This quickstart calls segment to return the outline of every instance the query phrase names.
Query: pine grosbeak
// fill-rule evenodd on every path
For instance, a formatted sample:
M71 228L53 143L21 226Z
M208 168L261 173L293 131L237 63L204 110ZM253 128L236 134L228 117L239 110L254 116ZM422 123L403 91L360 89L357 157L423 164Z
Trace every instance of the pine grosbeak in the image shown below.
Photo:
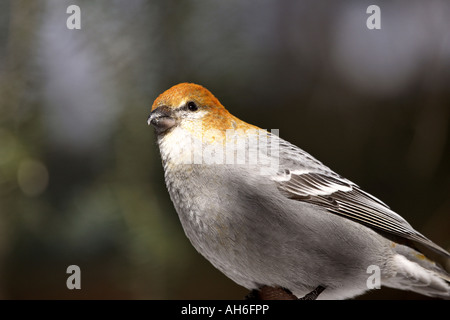
M218 269L237 283L251 290L266 288L279 288L296 297L302 297L318 288L322 299L346 299L362 294L375 285L378 270L381 285L418 292L425 295L444 298L450 298L450 275L435 261L448 259L450 254L418 232L404 219L375 197L365 192L352 182L338 175L306 152L282 139L275 134L246 123L230 114L212 93L200 85L181 83L165 91L154 101L148 123L154 126L164 169L166 185L185 232L194 247Z

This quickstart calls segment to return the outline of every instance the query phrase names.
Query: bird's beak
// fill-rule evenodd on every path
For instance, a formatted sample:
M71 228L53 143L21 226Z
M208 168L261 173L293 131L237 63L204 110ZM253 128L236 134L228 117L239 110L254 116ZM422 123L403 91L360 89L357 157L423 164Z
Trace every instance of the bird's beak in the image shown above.
M165 132L176 124L176 122L172 115L171 109L165 106L160 106L152 111L147 120L148 125L153 125L157 134L161 134Z

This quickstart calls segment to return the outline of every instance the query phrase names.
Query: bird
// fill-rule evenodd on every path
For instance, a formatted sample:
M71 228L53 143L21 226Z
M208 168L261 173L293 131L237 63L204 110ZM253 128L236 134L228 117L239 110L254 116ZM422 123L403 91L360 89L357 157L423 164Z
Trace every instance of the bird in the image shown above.
M379 199L365 191L356 184L338 174L308 153L280 137L278 132L265 130L234 117L208 89L200 85L186 82L177 84L166 90L155 99L146 123L153 126L164 172L166 186L184 231L194 248L215 267L236 283L261 296L272 297L280 294L287 299L351 299L382 286L415 292L427 296L444 299L450 299L450 273L444 268L450 257L450 253L414 229L407 221Z

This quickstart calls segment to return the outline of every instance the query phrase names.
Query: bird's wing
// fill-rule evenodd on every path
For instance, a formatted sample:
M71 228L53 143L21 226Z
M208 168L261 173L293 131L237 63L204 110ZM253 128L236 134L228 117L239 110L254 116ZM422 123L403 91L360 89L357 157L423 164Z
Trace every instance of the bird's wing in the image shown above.
M277 184L278 189L288 198L309 203L320 206L329 212L352 220L374 229L422 244L442 255L450 257L449 253L418 232L403 218L391 210L388 206L378 199L362 190L357 185L335 173L308 154L295 146L283 140L280 146L280 169L274 180Z

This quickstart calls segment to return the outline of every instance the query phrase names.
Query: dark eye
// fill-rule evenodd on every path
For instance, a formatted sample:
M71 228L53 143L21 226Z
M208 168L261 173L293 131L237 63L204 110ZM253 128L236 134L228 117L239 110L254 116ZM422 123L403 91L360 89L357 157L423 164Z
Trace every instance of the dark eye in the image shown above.
M197 107L196 103L191 101L192 102L189 102L188 101L187 106L190 111L197 111L198 109L198 105Z

